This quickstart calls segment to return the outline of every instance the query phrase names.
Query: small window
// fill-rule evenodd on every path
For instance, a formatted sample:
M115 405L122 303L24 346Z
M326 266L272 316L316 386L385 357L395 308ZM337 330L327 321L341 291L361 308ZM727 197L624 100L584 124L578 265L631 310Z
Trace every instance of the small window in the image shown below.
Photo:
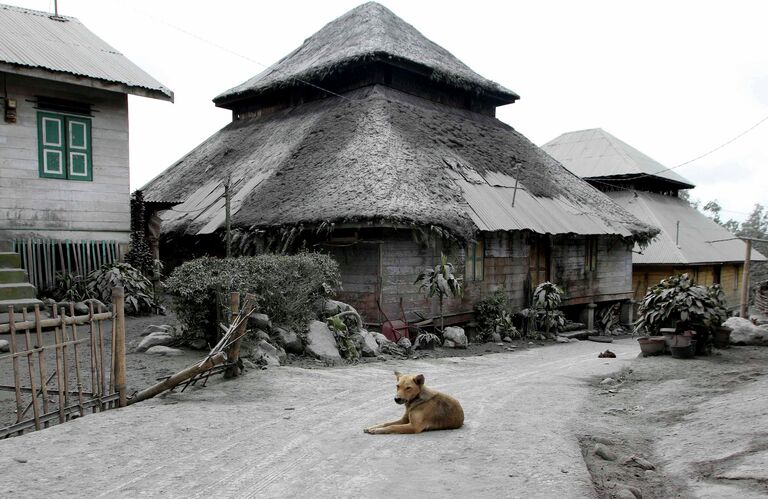
M585 271L589 272L593 272L597 270L598 258L598 240L597 236L587 236L585 242L585 258L584 267Z
M91 119L54 113L44 112L38 112L38 131L39 173L41 178L53 178L92 181Z
M480 239L473 244L468 245L467 250L467 256L465 264L465 281L482 281L484 274L484 243L483 239Z

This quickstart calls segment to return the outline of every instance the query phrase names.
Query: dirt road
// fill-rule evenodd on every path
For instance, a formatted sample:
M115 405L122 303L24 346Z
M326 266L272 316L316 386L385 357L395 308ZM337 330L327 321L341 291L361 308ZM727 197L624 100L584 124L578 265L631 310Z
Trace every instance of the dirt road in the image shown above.
M364 366L312 370L288 367L249 372L241 380L212 383L206 388L168 396L120 410L89 416L61 426L0 442L1 496L28 497L54 496L259 497L595 497L594 489L573 430L581 405L590 390L588 378L616 371L637 355L637 348L631 340L611 345L619 359L597 359L603 344L582 342L505 354L406 362L384 362ZM394 369L424 373L430 386L456 396L464 406L467 422L461 430L408 436L366 435L363 427L400 417L402 408L393 403Z

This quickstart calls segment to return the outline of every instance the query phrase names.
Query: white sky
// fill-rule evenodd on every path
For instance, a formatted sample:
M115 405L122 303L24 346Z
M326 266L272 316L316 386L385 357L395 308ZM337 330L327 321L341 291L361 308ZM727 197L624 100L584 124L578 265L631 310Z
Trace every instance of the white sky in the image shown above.
M540 145L566 131L601 127L670 168L719 146L768 115L768 1L665 1L519 0L515 2L380 0L385 5L480 74L522 95L517 103L500 108L497 116ZM83 0L59 0L59 13L79 18L89 28L175 92L176 104L130 96L131 188L137 189L231 120L229 111L215 108L210 99L261 71L263 67L175 29L169 23L253 60L269 65L295 48L324 25L362 2L354 0L277 1ZM768 206L768 125L767 121L746 136L706 158L675 170L697 185L692 197L704 200L716 199L725 207L724 218L743 219L756 202ZM40 10L53 10L53 0L2 0L6 2Z

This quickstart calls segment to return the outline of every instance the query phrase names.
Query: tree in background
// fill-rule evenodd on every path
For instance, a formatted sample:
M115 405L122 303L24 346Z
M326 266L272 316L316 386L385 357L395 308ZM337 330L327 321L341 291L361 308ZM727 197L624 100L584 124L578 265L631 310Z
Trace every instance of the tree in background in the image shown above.
M137 269L144 275L148 277L153 276L154 268L154 264L150 248L147 242L146 234L145 213L145 205L142 191L136 190L133 194L130 201L131 221L131 248L125 257L125 261Z
M748 217L741 225L736 233L739 237L747 237L764 240L768 239L768 211L762 205L757 203ZM750 269L750 277L751 289L754 290L760 282L768 280L768 262L752 262ZM768 243L760 241L753 241L752 247L763 255L768 256ZM750 293L751 298L754 293Z

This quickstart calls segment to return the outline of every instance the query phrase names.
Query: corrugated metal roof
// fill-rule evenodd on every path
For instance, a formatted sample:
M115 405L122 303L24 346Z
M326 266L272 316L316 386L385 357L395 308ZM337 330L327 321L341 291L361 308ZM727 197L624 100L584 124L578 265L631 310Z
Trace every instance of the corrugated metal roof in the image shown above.
M737 239L713 243L708 242L736 237L731 232L714 222L679 198L665 195L643 192L615 191L605 193L636 217L660 228L661 232L642 253L633 255L633 264L695 264L737 262L743 262L746 248L745 243ZM766 261L764 256L753 250L752 261ZM680 221L679 238L677 234L677 221Z
M690 188L695 187L690 181L670 170L664 171L666 167L633 147L600 128L565 133L541 146L548 153L573 173L582 178L595 178L628 175L649 175L669 180L686 185Z
M130 88L148 90L144 94L157 98L173 100L173 93L119 52L91 32L78 19L71 17L54 18L48 13L0 4L0 62L22 66L66 73L125 85Z
M549 198L532 196L522 184L518 184L517 192L514 196L515 178L496 172L487 172L483 175L476 172L470 178L451 170L454 179L463 192L463 196L469 207L469 214L480 231L502 231L527 230L543 234L615 234L631 238L632 234L619 220L612 221L606 212L605 218L597 217L594 211L590 213L578 208L575 204L562 197ZM482 178L482 182L474 181L475 176ZM514 208L512 204L513 194L515 199Z

